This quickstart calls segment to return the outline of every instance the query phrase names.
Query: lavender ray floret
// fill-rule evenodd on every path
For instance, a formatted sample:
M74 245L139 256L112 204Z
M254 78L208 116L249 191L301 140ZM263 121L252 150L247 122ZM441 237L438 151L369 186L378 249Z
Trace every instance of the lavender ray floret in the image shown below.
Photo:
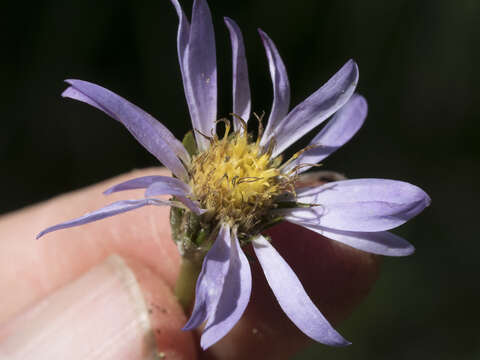
M319 125L338 110L346 103L353 93L358 81L358 68L354 60L350 60L319 89L305 100L294 108L290 113L275 125L271 134L265 134L262 143L267 143L273 138L276 142L276 146L272 155L274 158L280 154L292 144L313 129Z
M204 258L201 271L196 284L195 299L195 304L191 316L183 328L183 330L191 330L201 325L204 321L213 316L216 310L218 302L220 298L225 280L230 264L230 227L224 223L221 228L213 245Z
M408 256L414 253L415 247L406 240L397 235L386 231L374 232L361 232L343 231L330 229L319 226L299 224L300 225L332 240L337 241L362 251L379 255L398 257L404 256Z
M132 179L126 181L115 185L111 187L104 191L104 194L107 195L117 192L122 191L138 189L146 189L152 184L156 182L165 181L170 181L170 179L175 179L170 177L164 176L152 175L154 176L145 176Z
M98 85L80 80L66 80L71 86L64 91L62 96L85 102L103 111L116 120L122 123L139 142L151 153L177 176L183 179L188 179L188 175L179 157L188 163L190 160L190 156L181 143L173 135L167 128L151 116L133 104L114 93Z
M252 280L250 266L248 260L240 246L240 244L235 234L231 237L230 254L230 261L229 268L224 281L222 292L214 313L208 320L201 338L201 345L203 349L206 349L222 338L232 329L242 316L247 306L250 299Z
M253 242L254 251L260 263L267 280L281 308L289 318L301 331L314 340L327 345L334 346L345 346L350 344L331 325L314 304L304 289L301 283L296 275L290 267L270 243L260 234Z
M243 37L239 27L232 19L225 17L224 21L229 31L232 47L233 85L233 113L241 117L247 123L250 116L251 106L251 96L249 83L247 62ZM239 119L234 116L233 121L235 130L241 131L242 129Z
M345 144L356 134L363 124L367 114L368 105L364 97L358 94L354 94L340 110L339 109L325 127L314 137L308 146L317 146L306 151L284 168L283 171L285 173L293 169L300 164L316 164L325 159ZM301 166L296 173L301 173L309 169L312 166Z
M160 181L155 182L148 186L145 192L145 197L149 198L154 196L165 195L171 195L175 196L178 200L188 207L191 211L197 215L200 215L206 211L200 208L197 203L188 198L192 193L190 187L186 184L179 180L174 178L166 177Z
M266 33L259 29L259 33L261 37L268 59L270 73L273 85L273 90L274 98L269 118L262 138L260 144L263 146L267 145L271 139L271 135L275 132L276 126L284 119L288 112L290 104L290 86L286 68L277 48L274 43Z
M423 190L416 186L402 181L379 179L357 179L332 182L316 187L297 189L297 202L316 205L311 207L300 207L277 210L280 214L284 215L286 220L302 225L316 225L336 230L369 232L389 230L401 225L419 213L430 204L430 198Z
M186 19L177 2L173 1L180 18L178 41L178 47L179 59L181 63L182 75L186 97L194 130L198 131L207 136L211 136L215 129L215 124L217 113L217 78L216 51L213 25L210 10L205 0L194 0L191 23L188 30ZM199 149L204 150L208 148L208 140L202 135L195 131L195 135ZM188 41L185 39L188 32Z
M156 199L143 199L139 200L123 200L115 202L95 211L86 214L78 218L49 227L39 233L36 237L37 239L48 233L62 229L83 225L92 222L140 208L144 206L151 205L159 206L164 205L171 205L170 202Z

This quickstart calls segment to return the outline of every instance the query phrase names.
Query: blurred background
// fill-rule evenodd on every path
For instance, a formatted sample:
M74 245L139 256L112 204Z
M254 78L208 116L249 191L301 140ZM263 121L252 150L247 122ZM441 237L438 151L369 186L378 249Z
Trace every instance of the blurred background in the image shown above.
M235 19L242 28L246 42L254 112L270 111L272 91L265 55L256 28L261 27L274 39L286 64L292 87L292 105L296 105L319 87L350 58L354 58L360 66L359 90L369 101L369 115L363 128L353 140L325 162L324 168L339 171L351 178L372 177L399 179L419 185L431 195L434 203L422 215L396 231L416 245L417 251L411 258L385 258L382 275L372 293L340 330L354 344L346 349L333 349L316 344L295 359L480 359L479 264L480 243L476 227L479 220L479 192L475 186L479 177L480 71L480 2L476 0L331 1L311 0L284 1L272 0L210 1L216 33L219 74L219 116L226 116L231 110L231 49L222 16L227 15ZM176 54L177 17L168 0L144 1L79 1L39 0L28 4L18 1L3 4L1 73L0 178L0 213L7 212L133 169L156 165L156 160L140 146L121 125L94 108L60 97L66 78L77 78L101 84L135 103L162 122L180 139L190 126ZM182 4L189 14L192 0L185 0Z

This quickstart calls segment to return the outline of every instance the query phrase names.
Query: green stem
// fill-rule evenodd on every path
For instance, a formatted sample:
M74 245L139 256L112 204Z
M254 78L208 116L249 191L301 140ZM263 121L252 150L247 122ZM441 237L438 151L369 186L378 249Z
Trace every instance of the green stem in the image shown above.
M201 270L201 262L193 261L183 257L180 269L180 273L175 286L174 292L185 313L188 314L191 309L193 303L195 298L195 287L198 276Z

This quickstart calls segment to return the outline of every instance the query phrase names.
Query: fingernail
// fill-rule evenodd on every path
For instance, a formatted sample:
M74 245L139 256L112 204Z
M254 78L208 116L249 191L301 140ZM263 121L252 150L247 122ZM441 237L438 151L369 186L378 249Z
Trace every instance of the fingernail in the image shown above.
M148 308L134 274L119 256L111 256L103 263L95 267L78 279L52 294L0 328L0 359L16 360L21 359L67 359L71 360L82 359L113 359L117 360L128 359L158 359L155 338L150 322Z

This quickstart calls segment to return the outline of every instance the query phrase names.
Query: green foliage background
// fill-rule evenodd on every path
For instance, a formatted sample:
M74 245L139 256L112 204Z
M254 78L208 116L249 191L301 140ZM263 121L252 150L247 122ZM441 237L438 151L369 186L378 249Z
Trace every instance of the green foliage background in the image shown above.
M227 14L239 23L245 35L255 111L270 110L272 93L265 55L255 28L260 27L274 39L286 63L292 86L292 106L321 86L348 58L355 58L360 68L359 90L369 100L369 115L365 126L351 142L326 161L324 168L344 172L349 178L371 177L392 178L415 183L428 191L433 200L432 206L416 219L397 231L416 245L417 254L405 259L385 259L381 279L368 299L340 329L354 344L346 349L330 349L317 344L296 359L476 359L480 358L478 257L480 246L476 227L478 223L479 127L480 2L473 0L408 0L386 1L258 0L228 1L210 0L216 30L219 70L220 116L231 111L231 70L230 47L222 16ZM125 97L157 117L180 138L190 127L176 55L176 15L168 0L142 1L74 1L44 0L33 2L7 2L3 7L0 99L2 103L0 133L1 186L0 211L6 212L135 168L155 165L156 161L117 123L93 108L60 98L64 78L77 78L101 84ZM191 1L183 1L185 9L190 9Z

